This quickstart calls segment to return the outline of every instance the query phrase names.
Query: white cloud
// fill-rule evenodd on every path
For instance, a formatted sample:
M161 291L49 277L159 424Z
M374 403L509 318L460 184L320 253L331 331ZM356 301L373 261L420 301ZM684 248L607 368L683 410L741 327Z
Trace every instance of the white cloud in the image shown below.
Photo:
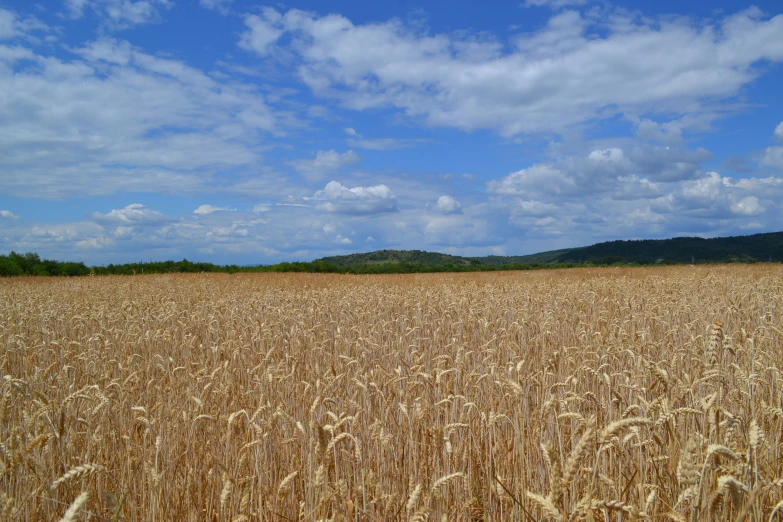
M674 222L691 218L732 220L761 214L767 212L767 201L783 198L783 180L774 178L756 179L737 179L722 176L715 172L708 172L699 179L682 182L669 193L652 201L652 210L670 217Z
M136 230L134 227L128 226L118 226L113 230L113 235L118 239L127 239L132 238Z
M83 250L96 250L101 249L105 247L111 246L115 243L110 238L103 236L95 238L90 238L82 240L76 241L75 244L76 248Z
M783 169L783 145L779 145L777 146L772 146L765 149L762 154L759 164L760 166L778 168ZM783 121L775 127L774 135L775 139L783 144Z
M249 15L245 17L245 23L249 30L242 34L239 46L244 49L253 51L261 55L266 55L270 46L283 34L283 30L276 27L279 23L281 18L280 14L272 8L266 7L262 9L262 15Z
M367 139L353 128L344 128L344 132L351 137L346 140L347 144L352 147L371 150L396 150L411 147L426 140L411 139L381 138Z
M202 204L192 212L195 214L200 215L205 215L220 211L230 211L235 210L228 207L219 207L208 204Z
M579 6L587 4L589 0L525 0L523 5L526 7L548 7L554 9L560 8L568 6Z
M9 39L17 35L16 21L16 17L15 13L5 9L0 8L0 40Z
M415 146L420 140L408 139L382 138L377 138L375 139L348 139L347 144L352 147L371 150L396 150Z
M215 10L224 15L228 14L230 5L232 4L234 0L199 0L199 4L203 7L210 10Z
M589 194L615 191L615 187L622 186L626 189L633 187L634 193L615 194L624 199L657 196L662 190L658 184L662 182L672 182L694 179L701 175L701 164L712 159L711 153L703 149L690 150L679 147L662 147L643 144L631 146L628 153L618 147L591 150L585 157L567 156L550 163L538 163L510 174L499 180L487 182L487 192L494 194L523 196L527 199L540 199L545 195L549 196L582 198Z
M259 152L262 141L270 133L276 133L292 121L287 116L277 117L254 87L228 80L221 83L182 62L146 54L123 41L103 38L73 51L79 58L68 60L37 54L23 48L25 54L0 52L0 155L0 169L4 174L4 193L14 196L59 198L110 194L122 190L130 192L199 193L224 169L258 171L263 162ZM1 66L4 59L29 61L10 68Z
M115 209L105 214L97 213L92 213L92 218L96 223L111 225L137 226L142 225L158 225L173 220L157 211L151 209L141 204L136 203L128 205L122 209Z
M101 18L105 27L112 29L123 29L133 26L159 21L163 10L172 8L174 3L170 0L64 0L70 16L76 20L84 15L84 11L88 8Z
M345 166L359 162L360 158L352 149L344 153L339 153L332 149L327 151L317 151L314 159L302 159L289 162L299 173L308 179L315 180L321 179Z
M255 213L262 213L269 212L271 209L270 205L266 204L257 204L253 207L252 211Z
M683 122L676 121L660 122L653 121L649 119L639 119L631 117L632 121L635 121L637 127L636 132L637 136L645 140L652 141L672 146L676 146L682 144L682 134Z
M496 212L508 215L508 224L518 230L526 240L560 237L563 245L585 244L614 237L668 237L710 230L710 235L730 235L751 226L756 227L777 228L781 209L775 202L783 198L783 178L772 176L764 178L733 178L714 172L703 173L700 166L712 157L705 149L687 149L676 139L670 139L677 132L638 139L600 140L605 145L584 150L581 154L567 154L555 146L555 160L536 163L499 179L488 182L486 188ZM672 145L656 146L643 139L659 142L668 140ZM622 147L612 144L613 140L622 143ZM651 124L647 129L662 128Z
M49 32L49 27L37 18L31 15L21 18L14 12L0 7L0 41L7 40L19 37L26 37L30 40L31 34L35 31L40 31ZM7 53L9 48L4 48ZM0 63L3 61L0 57Z
M26 226L15 231L14 238L12 243L14 248L19 251L26 251L37 252L43 256L58 259L82 259L83 251L99 249L112 245L113 241L108 237L102 226L92 222L73 222L66 223Z
M450 196L445 195L439 197L436 204L436 208L440 213L445 215L450 214L457 214L462 212L462 206L457 200Z
M352 244L352 240L350 238L342 236L343 235L337 235L335 239L336 243L344 245L348 245Z
M749 230L751 231L756 229L760 229L764 227L764 224L760 222L756 221L752 221L745 224L741 225L740 224L740 229L745 230Z
M357 187L349 188L336 181L330 181L324 189L316 192L313 199L319 202L316 208L329 212L347 214L376 214L397 211L397 199L388 186L382 184L368 187Z
M249 230L236 225L231 226L223 227L213 227L206 235L206 239L214 241L222 241L226 238L240 238L249 237Z
M588 158L595 161L599 161L607 163L618 163L624 161L624 155L622 150L618 148L612 148L608 149L600 150L595 150L591 152L588 156Z
M532 200L520 200L516 200L516 204L512 207L512 216L541 216L554 215L558 211L559 206L555 204Z
M66 8L69 12L70 16L75 19L81 18L84 14L84 8L91 4L91 0L65 0L64 3Z
M18 220L19 218L20 217L7 210L0 210L0 219L9 220Z
M783 146L772 146L765 149L762 157L759 163L761 166L783 168Z
M735 214L746 216L751 216L760 214L765 212L765 208L760 204L758 198L755 196L747 196L731 206L731 211Z
M357 24L338 14L322 16L294 9L281 14L271 9L245 19L249 29L242 36L242 46L265 56L274 48L296 61L297 73L316 95L339 100L346 107L358 110L392 107L432 125L465 129L492 129L506 136L543 131L559 131L572 124L624 114L712 114L718 105L733 98L764 71L754 64L783 61L783 14L770 19L754 8L715 21L632 17L622 10L607 8L585 17L572 10L553 15L546 26L537 32L516 35L508 45L488 37L468 33L428 34L415 25L396 20L379 23Z
M500 180L490 181L487 185L487 191L492 194L523 196L545 192L557 194L567 193L575 194L580 192L574 179L568 177L565 173L551 165L543 164L536 164L532 166L512 173Z

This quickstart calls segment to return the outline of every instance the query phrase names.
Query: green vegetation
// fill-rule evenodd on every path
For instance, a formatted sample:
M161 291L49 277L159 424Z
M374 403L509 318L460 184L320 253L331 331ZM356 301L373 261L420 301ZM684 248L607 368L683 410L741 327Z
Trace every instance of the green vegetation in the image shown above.
M783 232L741 236L707 239L692 237L684 237L662 240L639 240L606 242L586 247L567 250L555 257L553 261L583 263L589 261L599 264L611 264L606 262L647 264L662 263L689 263L766 262L771 260L775 262L783 262Z
M512 263L550 263L557 262L561 256L576 249L563 249L528 255L518 256L500 256L472 257L466 259L483 264L496 265L504 265Z
M488 265L459 263L435 264L427 264L419 262L399 261L372 264L344 265L338 265L320 260L307 263L282 263L275 265L254 267L243 269L244 272L304 272L327 273L376 274L434 273L439 272L479 272L509 270L527 270L574 267L580 266L572 263L557 263L553 264L535 263L514 263L503 265Z
M489 266L501 266L507 268L513 265L563 264L568 265L637 265L658 264L756 262L783 262L783 232L708 239L692 237L685 237L662 240L638 240L605 242L586 247L557 250L522 256L461 257L428 252L384 250L363 254L329 257L320 260L336 265L355 268L360 266L407 261L424 265L479 265L483 268Z
M364 265L373 265L389 263L407 263L430 266L457 265L473 265L482 264L481 261L475 261L471 259L447 254L414 250L380 250L375 252L350 254L342 256L325 257L318 260L329 264L346 267L352 267Z
M60 262L51 260L41 259L38 254L32 253L21 254L11 251L8 256L0 255L0 276L32 275L43 276L71 276L88 275L91 270L81 262Z
M301 272L371 274L524 270L586 266L626 266L656 264L755 262L783 262L783 232L708 239L686 237L663 240L612 241L581 248L559 250L524 256L463 257L433 252L388 250L322 258L311 262L286 262L273 265L242 267L235 265L222 266L209 263L192 262L188 260L125 264L89 267L80 262L64 262L42 259L35 253L0 255L0 276L33 275L38 276L121 275L140 274L218 272L226 273L251 272Z
M122 264L118 265L110 264L106 266L97 266L92 268L94 275L128 275L150 273L190 273L213 272L233 273L242 271L243 269L236 265L230 265L224 266L201 262L191 262L184 258L182 261L169 261L144 263L144 262Z

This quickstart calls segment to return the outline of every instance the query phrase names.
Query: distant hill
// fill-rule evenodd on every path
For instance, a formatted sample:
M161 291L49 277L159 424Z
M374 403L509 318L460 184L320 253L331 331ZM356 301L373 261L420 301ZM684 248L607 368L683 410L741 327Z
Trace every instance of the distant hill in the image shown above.
M649 264L756 262L783 262L783 232L708 239L689 237L660 240L641 240L605 242L585 247L557 250L522 256L461 257L447 254L414 250L387 250L328 257L310 262L284 262L272 265L245 266L229 265L223 266L186 260L178 261L155 261L90 267L80 262L62 262L44 259L34 253L0 255L0 277L13 276L67 276L210 272L236 273L271 272L308 272L374 274L549 269L596 265Z
M469 266L482 265L486 266L521 265L546 263L603 264L635 263L640 264L685 263L765 262L770 261L783 262L783 232L706 239L695 237L683 237L660 240L624 240L605 242L583 247L557 250L522 256L501 256L465 257L415 250L384 250L323 258L318 261L342 267L351 267L392 263L412 263L429 266L444 265Z
M420 264L429 266L454 264L455 265L472 265L481 263L467 258L447 254L414 250L380 250L368 253L358 253L339 256L326 257L316 260L337 266L348 267L362 265L373 265L389 263L399 263L403 262Z
M560 257L577 249L571 248L544 252L535 254L519 256L496 256L494 255L482 257L473 257L465 258L487 265L503 265L515 263L525 264L536 263L549 263L558 262Z
M683 237L661 240L634 240L605 242L586 247L571 249L556 255L554 262L584 262L589 261L599 264L609 264L613 262L640 263L646 264L660 262L683 263L708 263L770 261L783 262L783 231L745 236L737 236L706 239L695 237Z

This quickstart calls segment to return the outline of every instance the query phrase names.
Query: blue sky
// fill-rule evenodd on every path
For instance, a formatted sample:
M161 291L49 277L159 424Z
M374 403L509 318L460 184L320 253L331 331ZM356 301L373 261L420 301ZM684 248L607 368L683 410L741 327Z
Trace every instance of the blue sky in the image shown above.
M46 257L101 263L185 258L223 263L257 264L387 248L432 250L462 255L523 254L616 239L738 235L783 230L783 6L778 2L599 2L587 0L523 0L493 3L491 9L468 1L315 2L259 3L240 0L0 0L0 251L35 251Z

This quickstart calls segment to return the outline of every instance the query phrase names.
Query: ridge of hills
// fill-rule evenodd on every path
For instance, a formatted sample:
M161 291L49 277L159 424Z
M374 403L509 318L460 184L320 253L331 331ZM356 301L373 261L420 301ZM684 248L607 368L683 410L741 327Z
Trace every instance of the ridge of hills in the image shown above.
M269 272L314 272L368 274L435 272L463 272L509 270L522 270L587 266L671 264L696 263L726 263L783 262L783 232L706 239L694 237L683 237L661 240L624 240L599 243L590 246L549 251L530 255L506 256L464 257L441 253L415 250L381 250L373 252L326 257L309 262L285 262L269 265L245 266L192 262L187 260L138 262L89 267L82 262L63 262L41 258L38 254L30 252L22 254L12 251L7 255L0 255L0 277L15 276L68 276L211 272L236 273Z
M371 265L409 263L431 266L440 265L453 265L458 266L557 263L596 264L665 264L688 263L761 262L783 262L783 231L742 236L734 236L705 239L697 237L680 237L658 240L620 240L599 243L589 246L548 251L530 255L469 257L416 250L380 250L371 252L325 257L315 260L340 267L350 267Z

